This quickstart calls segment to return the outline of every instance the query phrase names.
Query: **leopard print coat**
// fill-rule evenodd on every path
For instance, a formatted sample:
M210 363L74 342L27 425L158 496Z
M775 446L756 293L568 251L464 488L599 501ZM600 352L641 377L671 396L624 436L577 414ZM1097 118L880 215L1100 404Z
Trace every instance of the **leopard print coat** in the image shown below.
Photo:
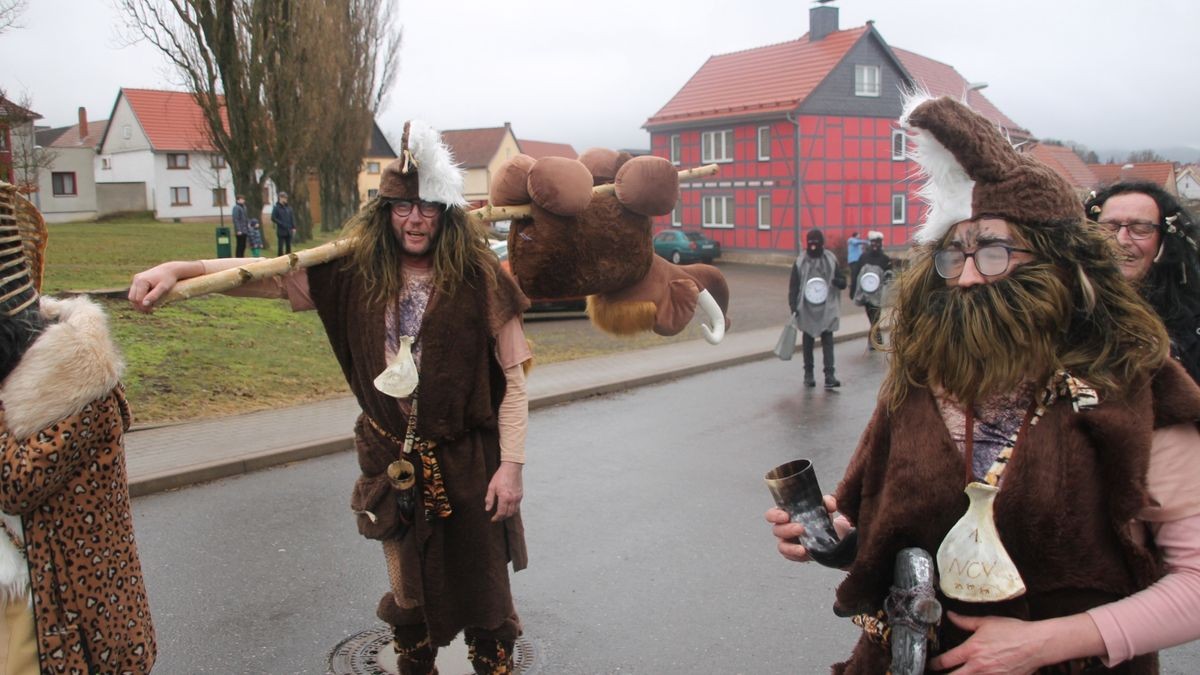
M11 537L0 536L0 588L7 602L23 596L22 588L31 588L40 671L44 673L148 673L156 657L155 637L134 536L124 454L124 434L131 421L119 378L123 364L108 334L106 318L98 306L83 298L61 301L42 298L42 313L53 322L37 339L0 388L0 502ZM18 566L4 563L26 557Z

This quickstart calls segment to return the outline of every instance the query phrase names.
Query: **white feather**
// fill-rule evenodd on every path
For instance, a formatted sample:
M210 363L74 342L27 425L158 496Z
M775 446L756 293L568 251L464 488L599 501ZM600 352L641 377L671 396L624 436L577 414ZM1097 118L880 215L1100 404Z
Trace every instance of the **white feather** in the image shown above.
M934 98L925 91L911 91L906 93L900 124L907 132L912 149L910 156L917 164L922 182L917 194L930 206L925 222L916 231L915 238L918 243L932 243L938 241L957 223L972 218L972 197L975 181L970 178L952 153L936 139L931 132L911 125L908 118L919 105Z
M439 133L426 123L420 120L411 120L409 131L409 148L417 164L419 197L423 200L434 201L453 206L466 206L467 203L463 195L464 183L464 172L455 162L449 149L443 142Z

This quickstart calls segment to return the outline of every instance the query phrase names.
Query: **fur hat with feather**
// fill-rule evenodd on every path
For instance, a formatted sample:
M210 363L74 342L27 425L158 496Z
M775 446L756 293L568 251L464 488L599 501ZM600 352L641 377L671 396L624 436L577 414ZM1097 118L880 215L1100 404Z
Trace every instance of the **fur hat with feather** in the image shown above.
M386 167L381 178L379 196L386 199L418 199L460 207L468 205L463 195L464 175L439 133L425 122L418 120L410 120L405 123L401 145L400 156Z
M957 222L992 216L1027 225L1040 225L1082 220L1084 215L1081 203L1069 183L1053 170L1029 156L1018 152L994 124L962 103L949 97L931 98L926 92L907 94L900 125L908 131L913 150L912 156L919 166L924 181L919 193L929 206L928 217L915 236L918 243L937 243Z

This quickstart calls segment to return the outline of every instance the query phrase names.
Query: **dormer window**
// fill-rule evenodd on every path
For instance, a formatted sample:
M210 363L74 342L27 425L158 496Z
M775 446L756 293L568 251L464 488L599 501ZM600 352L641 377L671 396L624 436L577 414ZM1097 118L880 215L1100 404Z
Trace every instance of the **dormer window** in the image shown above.
M855 96L876 97L880 96L880 70L879 66L873 65L855 65Z

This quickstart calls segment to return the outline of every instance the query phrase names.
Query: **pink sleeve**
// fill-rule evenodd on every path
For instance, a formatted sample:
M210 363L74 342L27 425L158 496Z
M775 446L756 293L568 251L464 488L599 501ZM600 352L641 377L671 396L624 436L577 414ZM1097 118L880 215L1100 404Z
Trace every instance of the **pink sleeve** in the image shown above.
M244 297L288 299L294 312L315 309L310 293L306 269L300 268L277 277L272 277L251 281L223 293L235 297Z
M1163 553L1168 572L1164 577L1144 590L1121 600L1098 607L1088 611L1100 632L1106 648L1105 666L1112 666L1138 655L1200 639L1200 515L1192 515L1179 520L1151 524L1156 544Z
M502 368L506 369L532 359L532 353L523 331L523 318L518 314L504 324L497 333L497 358Z

